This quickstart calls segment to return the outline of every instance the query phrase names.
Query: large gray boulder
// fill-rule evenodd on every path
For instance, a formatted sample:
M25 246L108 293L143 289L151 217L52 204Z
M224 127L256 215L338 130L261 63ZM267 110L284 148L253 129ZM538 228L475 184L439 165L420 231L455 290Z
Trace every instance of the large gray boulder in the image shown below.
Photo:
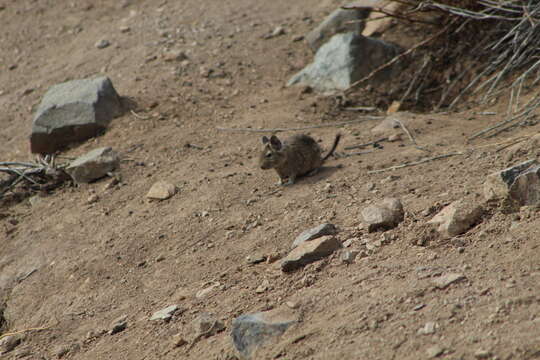
M327 41L334 35L339 33L352 32L359 34L364 30L365 23L361 21L369 15L371 9L367 8L346 10L341 8L338 8L329 15L314 29L306 36L306 42L314 53Z
M30 139L31 151L35 153L52 153L71 143L85 140L94 136L105 129L113 118L122 114L122 107L117 93L108 77L95 78L70 81L52 86L45 94L34 117Z
M320 92L329 93L349 88L353 83L363 78L380 66L386 63L399 54L401 50L398 46L350 32L335 35L326 43L320 47L315 56L314 61L292 77L286 86L298 85L309 86ZM375 85L383 83L391 79L395 71L397 71L399 66L395 64L385 69L380 71L370 79L370 84Z

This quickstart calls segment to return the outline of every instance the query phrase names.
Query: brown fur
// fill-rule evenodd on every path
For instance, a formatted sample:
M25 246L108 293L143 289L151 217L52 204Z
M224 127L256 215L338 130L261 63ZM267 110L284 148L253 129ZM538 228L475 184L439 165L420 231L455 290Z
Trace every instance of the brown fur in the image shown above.
M282 142L279 138L273 136L269 139L265 136L262 137L263 149L260 155L259 162L261 169L275 169L280 178L280 184L288 185L293 184L298 176L307 175L316 172L323 164L326 159L334 153L340 139L340 134L336 135L332 148L323 158L321 155L322 151L320 147L313 138L307 135L299 134L286 139ZM286 178L288 180L285 184Z

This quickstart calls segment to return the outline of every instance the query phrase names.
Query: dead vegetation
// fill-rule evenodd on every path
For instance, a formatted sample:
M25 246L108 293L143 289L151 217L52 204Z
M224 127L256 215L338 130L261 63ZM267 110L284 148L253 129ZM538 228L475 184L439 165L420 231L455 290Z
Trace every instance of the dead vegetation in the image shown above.
M398 0L404 6L399 14L381 10L382 15L393 17L404 26L410 28L412 32L434 34L423 39L398 57L406 55L407 67L415 71L403 71L400 78L395 81L388 94L383 94L387 101L400 100L406 108L427 111L455 110L464 103L491 104L508 96L507 120L471 137L495 135L502 131L531 122L540 103L540 95L525 99L524 95L540 81L540 60L536 54L540 38L540 2L533 0L509 1L444 1L438 2L406 0ZM375 89L368 89L377 100L381 98ZM355 86L361 85L367 79L362 79ZM390 63L401 59L395 58Z

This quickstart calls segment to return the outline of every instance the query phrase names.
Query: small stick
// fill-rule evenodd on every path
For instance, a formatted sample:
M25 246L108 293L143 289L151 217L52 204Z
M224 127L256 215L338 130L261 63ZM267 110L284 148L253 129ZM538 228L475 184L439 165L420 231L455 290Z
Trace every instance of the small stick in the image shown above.
M400 126L405 132L411 141L414 145L418 145L417 144L414 138L410 132L407 128L400 120L394 119L394 121L398 123Z
M342 109L346 111L364 111L369 112L377 110L377 108L375 107L346 107Z
M463 153L459 152L455 152L457 153L452 153L441 155L436 156L428 158L425 158L419 161L413 162L404 163L402 164L390 167L381 169L368 171L368 174L372 174L384 172L398 169L407 167L414 166L428 162L445 158L457 155L463 155Z
M507 148L514 145L526 140L529 137L524 137L520 139L519 139L516 141L511 142L495 150L495 152L498 152Z
M0 162L0 165L5 166L21 165L20 166L35 168L40 166L39 164L22 162Z
M145 120L149 119L151 117L145 116L144 116L137 114L134 110L130 110L130 111L135 117L140 119Z
M432 36L422 41L410 48L404 52L398 55L386 63L380 66L374 70L369 74L363 78L357 81L352 84L346 89L344 91L345 94L349 93L353 88L366 81L372 78L376 74L382 70L390 66L402 58L435 38L439 36L448 30L448 28L457 20L453 19L455 20L443 29Z
M380 142L387 141L388 141L388 138L384 137L386 138L383 138L373 141L367 143L350 146L343 148L346 150L350 150L359 148L363 148L367 146L376 144Z
M288 128L271 128L267 129L237 128L225 128L219 127L215 128L219 131L236 132L242 132L273 133L289 131L295 131L313 129L318 128L333 127L347 125L353 123L361 122L370 119L379 119L384 118L381 116L369 116L361 119L353 120L342 122L330 124L325 124L309 126L304 127Z
M348 153L342 153L338 156L341 157L348 157L358 155L362 155L371 153L375 151L376 150L369 150L365 151L361 151Z
M6 337L20 334L33 331L41 331L50 329L53 326L51 325L52 326L42 327L30 328L17 331L0 335L0 339L2 339Z

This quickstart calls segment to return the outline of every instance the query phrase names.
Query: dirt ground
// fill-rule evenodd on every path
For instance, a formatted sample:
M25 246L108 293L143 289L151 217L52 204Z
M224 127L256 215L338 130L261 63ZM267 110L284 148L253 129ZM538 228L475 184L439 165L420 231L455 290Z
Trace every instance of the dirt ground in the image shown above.
M359 119L360 113L335 110L332 100L283 87L288 78L311 60L311 54L304 42L293 39L305 34L340 3L333 1L166 1L98 1L0 0L0 149L3 161L30 160L28 140L33 111L48 87L59 82L101 74L109 76L118 92L136 103L135 110L113 120L106 134L62 152L72 158L96 147L111 146L122 155L121 182L110 187L107 179L86 186L58 188L54 193L0 206L0 298L5 301L6 333L45 326L45 330L24 332L21 344L1 358L19 359L235 359L230 336L231 321L239 315L295 303L303 320L258 354L256 359L424 359L437 345L443 359L540 359L540 221L538 209L526 208L509 215L492 206L479 224L464 235L450 239L436 239L423 246L414 245L428 219L444 205L467 196L482 201L482 184L489 173L540 155L540 151L525 140L517 151L497 145L511 138L539 133L540 125L518 128L491 139L467 143L466 137L503 119L504 101L458 113L414 115L409 124L419 144L431 150L431 155L412 146L406 137L367 154L329 160L325 171L285 188L276 186L277 174L257 168L260 133L218 131L215 127L264 128L292 127ZM250 264L245 257L287 253L294 238L304 230L327 221L336 224L341 241L352 239L352 248L361 248L361 238L380 239L381 233L370 234L362 228L361 209L388 196L401 198L406 211L405 221L387 234L394 240L350 265L343 264L338 254L286 275L273 263ZM321 128L308 131L327 149L338 129L344 136L340 148L374 140L370 130L380 121L375 119L336 128ZM191 322L202 312L211 312L224 322L227 330L189 346L173 347L173 336L180 333L189 343L195 336ZM170 181L181 190L170 199L162 202L146 200L145 193L158 180ZM376 175L367 172L452 151L464 154ZM148 321L151 313L175 303L182 309L169 323ZM461 273L467 278L440 291L430 281L445 273ZM115 335L106 334L115 318L126 315L128 329ZM285 29L285 35L262 39L279 25ZM417 333L428 322L436 323L432 334ZM184 51L188 60L169 59L174 50ZM200 299L196 292L216 284L215 290ZM112 44L102 50L94 45L104 38ZM267 291L255 291L265 280L269 283Z

